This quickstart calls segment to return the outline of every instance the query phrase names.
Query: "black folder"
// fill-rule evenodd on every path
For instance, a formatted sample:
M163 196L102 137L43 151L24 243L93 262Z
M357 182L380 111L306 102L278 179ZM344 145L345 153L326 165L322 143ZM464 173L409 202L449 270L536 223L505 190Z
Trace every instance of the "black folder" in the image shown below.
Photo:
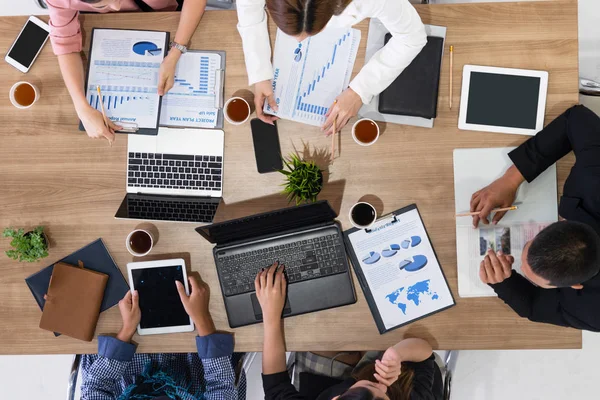
M419 117L431 119L436 117L441 64L443 52L444 39L440 37L428 36L426 45L412 62L396 79L393 83L379 95L379 113ZM388 32L385 38L385 44L392 37Z

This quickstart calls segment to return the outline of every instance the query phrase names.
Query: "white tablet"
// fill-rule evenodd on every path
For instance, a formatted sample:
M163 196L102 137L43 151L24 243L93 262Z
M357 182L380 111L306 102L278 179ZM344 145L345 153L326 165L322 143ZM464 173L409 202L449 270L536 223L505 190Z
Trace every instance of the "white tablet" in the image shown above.
M186 293L189 294L188 282L184 259L170 259L167 260L127 263L128 274L131 290L138 290L141 313L141 320L138 326L138 334L143 335L194 331L193 322L186 312L181 301L175 283L176 279L184 284Z
M548 82L548 72L530 70L464 65L459 120L459 129L526 135L534 135L543 128Z

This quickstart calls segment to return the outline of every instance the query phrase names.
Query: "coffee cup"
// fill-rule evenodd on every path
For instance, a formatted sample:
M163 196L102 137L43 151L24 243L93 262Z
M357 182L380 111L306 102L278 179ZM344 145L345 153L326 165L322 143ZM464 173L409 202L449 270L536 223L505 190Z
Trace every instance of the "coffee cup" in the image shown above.
M35 104L39 98L39 89L34 85L28 82L24 81L19 81L12 86L9 92L9 97L11 102L16 108L21 109L25 109L29 108Z
M373 225L377 219L377 213L375 207L369 203L365 202L358 202L352 206L349 212L349 219L352 225L356 228L360 229L364 229L368 228Z
M249 103L241 97L232 97L225 103L224 108L224 115L226 120L231 124L236 125L240 125L246 122L250 118L251 110Z
M378 124L374 120L367 118L362 118L354 123L352 130L352 137L356 143L362 146L369 146L375 143L378 139L380 134L380 130Z
M126 243L127 250L134 256L140 257L149 254L153 247L154 240L150 232L142 229L135 229L127 236Z

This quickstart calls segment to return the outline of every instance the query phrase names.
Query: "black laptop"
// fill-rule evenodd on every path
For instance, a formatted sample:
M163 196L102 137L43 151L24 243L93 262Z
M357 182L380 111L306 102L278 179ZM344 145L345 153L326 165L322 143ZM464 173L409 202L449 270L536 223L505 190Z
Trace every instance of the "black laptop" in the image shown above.
M344 245L342 232L335 220L336 214L327 201L320 201L312 204L293 207L196 228L197 232L216 246L213 251L230 327L234 328L262 322L262 312L254 290L254 280L259 270L277 261L285 265L285 271L288 284L287 298L283 313L285 317L347 305L357 302Z

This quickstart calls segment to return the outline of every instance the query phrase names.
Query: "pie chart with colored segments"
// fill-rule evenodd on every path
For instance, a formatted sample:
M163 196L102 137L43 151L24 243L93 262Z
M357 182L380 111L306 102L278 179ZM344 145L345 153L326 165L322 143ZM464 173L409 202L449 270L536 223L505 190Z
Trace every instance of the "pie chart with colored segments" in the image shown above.
M390 245L390 249L383 249L381 254L382 254L383 257L388 258L393 256L397 254L397 250L391 248L392 246L391 247Z
M414 272L420 270L426 266L428 261L424 255L414 255L412 262L409 258L400 262L399 267L402 271L403 270L410 272Z
M372 251L373 252L369 252L369 254L363 258L362 262L368 265L374 264L378 262L380 259L380 254Z
M418 236L412 236L411 239L411 247L415 247L421 243L421 238Z
M160 50L162 50L157 47L157 45L151 42L145 41L141 41L134 44L132 49L134 53L144 56L145 55L157 55L156 53Z

